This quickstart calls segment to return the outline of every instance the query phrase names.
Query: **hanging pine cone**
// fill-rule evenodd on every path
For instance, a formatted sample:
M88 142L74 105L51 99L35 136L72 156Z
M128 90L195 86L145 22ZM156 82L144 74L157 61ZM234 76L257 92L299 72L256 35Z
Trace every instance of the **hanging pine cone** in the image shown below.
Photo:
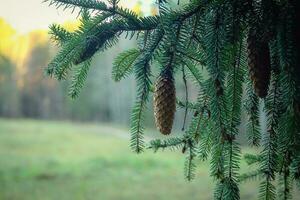
M261 41L257 38L257 34L255 30L250 30L248 36L247 40L248 46L248 63L250 75L250 77L252 81L255 92L260 98L263 98L267 96L270 80L271 73L270 54L269 50L268 43L267 41Z
M154 110L155 122L156 126L162 134L167 135L171 133L172 126L173 124L176 107L175 85L172 77L169 77L165 75L161 75L157 80L155 85L154 96Z
M220 82L217 78L215 81L216 92L217 96L219 96L223 95L224 92Z

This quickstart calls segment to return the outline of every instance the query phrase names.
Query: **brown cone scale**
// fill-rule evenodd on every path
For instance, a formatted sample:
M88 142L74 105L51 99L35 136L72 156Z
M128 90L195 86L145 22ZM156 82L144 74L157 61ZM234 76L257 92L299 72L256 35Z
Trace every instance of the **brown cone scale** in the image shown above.
M171 133L175 113L176 109L176 102L175 87L173 79L165 76L160 76L157 80L155 85L154 96L154 102L153 100L154 108L154 112L155 122L156 126L161 133L165 135L167 135Z
M255 93L261 98L263 98L267 96L270 81L271 71L270 54L269 50L268 43L267 41L259 41L257 38L256 32L250 29L247 40L248 56L248 63L250 75L254 89Z

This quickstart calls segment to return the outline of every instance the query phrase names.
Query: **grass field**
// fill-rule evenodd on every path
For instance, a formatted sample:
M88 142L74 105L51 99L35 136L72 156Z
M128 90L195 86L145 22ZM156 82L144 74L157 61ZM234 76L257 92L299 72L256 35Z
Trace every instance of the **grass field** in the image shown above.
M179 152L172 152L166 151L158 153L147 152L137 156L129 150L128 130L120 128L113 128L109 125L81 124L76 124L68 122L23 120L14 120L0 119L0 200L60 200L64 199L71 200L84 199L111 200L135 199L150 200L167 200L172 199L201 200L212 199L213 182L209 176L208 163L202 163L198 166L196 179L191 182L185 181L183 175L183 155ZM250 182L242 185L241 190L241 200L256 199L258 182ZM241 170L246 170L244 164Z

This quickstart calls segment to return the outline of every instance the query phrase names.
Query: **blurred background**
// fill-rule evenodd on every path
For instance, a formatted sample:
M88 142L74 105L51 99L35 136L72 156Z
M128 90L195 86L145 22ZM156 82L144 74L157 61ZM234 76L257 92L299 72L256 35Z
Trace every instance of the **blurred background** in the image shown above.
M199 163L195 180L191 182L185 181L183 175L183 165L184 157L180 151L171 152L167 151L156 153L149 151L140 155L136 155L130 151L129 144L130 133L129 128L130 113L135 97L135 82L132 76L116 84L111 78L111 71L113 59L121 52L134 46L137 41L121 39L117 45L109 51L97 55L94 59L88 78L79 98L74 100L68 97L68 80L59 82L44 75L44 70L50 59L54 56L58 49L50 40L47 28L51 23L62 23L67 30L75 30L79 23L76 12L65 11L51 7L39 0L0 0L0 199L8 200L59 199L142 199L212 199L213 189L213 181L209 176L209 162ZM158 12L153 0L132 0L128 1L122 0L122 5L132 9L141 15L150 15ZM258 183L254 181L243 184L241 188L242 199L256 199ZM160 137L154 126L151 103L150 101L146 119L147 132L146 139ZM175 134L182 134L181 130L184 111L177 110L174 130ZM180 77L176 87L178 97L183 99L185 91ZM188 82L189 96L191 100L196 98L196 90ZM243 153L259 151L245 146L242 149ZM242 133L239 140L244 146L246 140ZM250 170L243 162L241 172Z

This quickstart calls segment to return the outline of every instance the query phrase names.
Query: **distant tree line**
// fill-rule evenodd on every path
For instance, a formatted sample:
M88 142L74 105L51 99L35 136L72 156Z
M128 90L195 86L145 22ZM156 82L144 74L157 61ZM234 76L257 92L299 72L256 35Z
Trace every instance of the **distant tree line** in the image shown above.
M30 50L24 62L21 66L22 70L21 76L16 61L12 60L5 55L1 55L0 60L0 116L5 117L23 117L49 119L65 119L88 120L97 120L110 121L113 116L121 116L115 113L122 110L122 108L118 108L117 104L125 102L109 95L124 91L115 87L118 91L111 91L115 88L108 90L102 86L109 84L110 80L106 78L103 73L99 73L97 69L101 68L105 70L109 73L110 66L105 63L99 63L95 62L94 68L88 81L89 87L83 90L84 96L76 101L71 100L64 94L66 85L62 84L57 84L57 82L48 78L43 75L45 67L51 56L54 49L48 42L34 47ZM112 53L106 60L112 59ZM130 91L127 90L129 98L131 97ZM128 108L128 105L123 106Z
M96 121L109 122L123 124L128 124L129 120L129 114L131 110L133 100L135 97L135 82L133 77L125 80L122 80L123 84L116 83L108 76L111 72L113 59L122 49L132 47L135 41L130 41L122 40L118 45L111 50L100 55L93 61L87 82L82 91L82 95L78 98L73 100L66 95L68 85L68 80L62 84L48 77L44 76L44 69L56 50L49 42L33 46L26 56L25 60L21 66L17 66L17 61L12 60L1 53L0 60L0 117L12 117L44 119L58 119L84 121ZM154 125L152 112L148 112L146 119L146 123L149 127ZM178 95L184 99L185 89L184 85L178 85ZM196 98L196 94L192 94L193 88L189 87L189 98ZM180 110L177 114L179 119L183 119L179 115L184 115L184 110ZM20 68L23 74L19 74ZM179 124L178 129L182 127Z

